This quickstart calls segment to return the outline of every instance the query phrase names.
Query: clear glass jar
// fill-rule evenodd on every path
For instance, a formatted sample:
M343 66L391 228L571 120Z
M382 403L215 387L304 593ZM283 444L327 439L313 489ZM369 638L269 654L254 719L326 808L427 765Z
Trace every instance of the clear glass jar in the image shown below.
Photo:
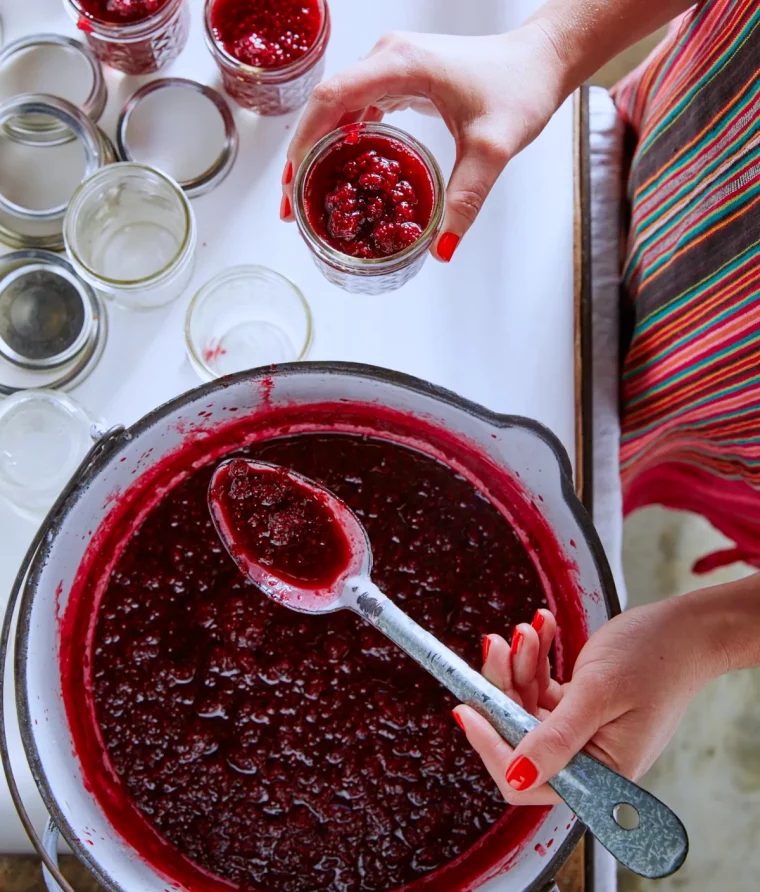
M100 20L88 13L87 4L84 0L63 0L65 7L99 60L115 69L130 75L142 75L154 73L165 67L181 53L187 43L190 27L190 13L188 0L170 0L154 14L130 23L119 23Z
M417 241L398 253L385 257L366 259L347 255L328 244L315 230L309 221L305 203L305 194L310 174L330 150L356 129L353 125L333 131L315 145L299 167L294 184L294 212L299 230L311 252L315 263L328 281L351 293L375 295L395 290L403 286L419 272L439 231L443 216L445 197L445 185L441 171L435 159L427 148L406 132L387 124L365 124L360 131L364 134L381 136L399 142L422 162L429 174L433 190L433 200L430 220Z
M104 430L104 423L91 415L78 403L66 395L42 389L24 391L0 401L0 494L20 516L39 523L50 508L91 447L95 438Z
M254 367L304 360L310 348L313 334L312 314L304 295L293 283L278 273L265 267L250 265L228 269L205 284L191 300L186 317L185 334L188 357L199 376L206 381Z
M106 297L126 309L150 309L170 303L185 291L193 274L196 239L195 218L186 195L176 182L160 171L142 164L129 162L110 165L97 172L83 182L71 200L64 221L63 232L66 250L77 274Z
M212 12L217 0L206 0L204 20L207 44L219 67L225 91L242 107L254 110L263 115L282 115L297 109L305 104L313 89L323 76L326 50L331 30L329 8L326 0L318 0L321 16L321 27L315 42L304 55L291 63L278 68L267 69L250 66L232 56L214 36L212 25Z

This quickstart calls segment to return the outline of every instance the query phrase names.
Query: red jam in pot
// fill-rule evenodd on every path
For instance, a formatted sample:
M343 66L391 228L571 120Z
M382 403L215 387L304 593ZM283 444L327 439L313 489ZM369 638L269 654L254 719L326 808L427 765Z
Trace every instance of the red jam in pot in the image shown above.
M137 23L154 15L161 11L171 0L79 0L80 9L84 15L99 22L124 25Z
M246 65L258 68L275 69L289 64L303 57L317 41L322 25L322 14L317 0L215 0L211 13L211 26L214 39L233 57Z
M348 540L331 508L312 491L295 480L282 468L262 469L242 460L235 460L222 466L215 474L209 493L209 504L222 523L229 540L226 544L236 560L261 566L275 577L300 588L315 589L331 586L348 567L352 556Z
M310 171L304 190L304 208L311 227L330 246L350 256L366 259L388 257L409 247L417 241L430 221L435 200L432 178L422 158L398 140L376 133L365 133L358 129L347 132L346 137L329 148Z
M246 418L189 434L181 447L147 469L121 496L91 540L71 591L60 632L62 687L66 712L86 785L118 833L171 883L190 892L293 892L415 889L446 892L471 888L511 864L546 817L546 809L510 808L450 717L455 698L383 636L350 611L305 617L266 597L240 572L217 535L207 500L212 474L224 458L247 458L290 469L326 487L354 511L369 534L374 556L373 578L402 608L473 666L480 666L482 633L508 630L548 603L558 617L557 673L563 681L588 636L574 570L538 511L516 481L473 446L421 419L375 405L324 404L266 407ZM512 511L521 519L519 534L508 518ZM426 454L401 443L423 443Z

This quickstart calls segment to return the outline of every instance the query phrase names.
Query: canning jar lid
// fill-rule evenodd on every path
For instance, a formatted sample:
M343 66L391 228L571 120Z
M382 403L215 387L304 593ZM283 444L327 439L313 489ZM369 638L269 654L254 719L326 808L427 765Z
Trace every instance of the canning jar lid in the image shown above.
M113 157L108 141L97 127L80 109L63 99L45 94L22 94L0 103L0 241L17 248L41 248L57 250L63 247L62 221L70 199L82 179L101 167ZM46 116L64 126L73 134L73 140L58 144L20 142L6 135L5 123L25 118Z
M100 63L91 49L81 42L62 35L45 33L24 37L9 44L0 51L0 101L19 95L28 93L53 95L68 101L94 122L100 119L107 101L107 88ZM22 143L58 145L74 140L75 135L69 126L49 114L19 116L5 120L4 131L6 135Z
M191 365L201 378L208 381L249 368L302 360L307 356L313 339L313 324L311 310L301 290L292 282L277 272L262 266L248 265L230 268L211 279L195 294L188 307L185 325L186 348Z
M238 133L230 107L218 91L189 79L179 78L161 78L147 83L133 94L122 109L117 126L117 149L122 161L139 162L164 171L176 181L190 198L207 193L220 184L232 169L238 152Z
M0 394L8 395L28 389L67 389L83 381L102 355L107 333L106 318L100 299L92 288L75 274L72 266L63 258L49 252L37 250L23 250L0 257Z

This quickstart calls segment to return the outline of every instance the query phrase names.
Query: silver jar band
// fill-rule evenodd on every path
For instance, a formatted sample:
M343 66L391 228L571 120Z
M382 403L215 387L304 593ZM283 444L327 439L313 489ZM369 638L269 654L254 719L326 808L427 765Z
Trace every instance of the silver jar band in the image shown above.
M238 152L239 138L233 115L227 102L219 92L207 86L191 80L182 78L160 78L147 83L135 92L128 100L121 111L117 126L117 149L120 159L124 161L145 163L146 159L135 156L129 144L128 131L130 120L141 102L151 94L166 89L185 89L193 91L201 95L211 102L220 115L223 123L224 133L218 157L208 169L189 179L179 180L179 184L189 198L195 198L212 190L224 180L234 165Z
M85 114L68 101L45 94L25 94L11 98L0 104L0 131L4 128L6 122L25 115L47 115L58 121L73 133L73 138L81 142L85 155L84 179L103 166L106 155L106 149L97 127ZM48 208L38 209L24 207L12 201L0 191L0 209L12 216L26 221L48 221L62 219L65 214L68 202Z
M25 37L10 43L0 51L0 78L3 70L22 54L31 50L49 47L78 55L85 63L90 79L89 92L80 107L81 111L94 122L98 121L102 115L107 101L107 89L101 65L92 50L84 44L74 39L62 35L45 33ZM36 116L18 116L6 121L4 125L4 134L21 143L37 145L43 143L51 146L64 144L75 138L70 127L62 125L60 121L51 121L48 115L41 120Z
M12 384L0 380L0 395L8 395L31 388L41 388L67 390L82 382L89 374L102 356L107 338L107 316L101 300L93 288L77 277L71 264L61 256L47 251L30 249L10 253L0 257L0 282L11 272L30 265L46 265L58 273L65 273L67 281L77 281L77 289L86 305L85 319L86 337L78 341L77 350L64 365L33 370L26 366L24 374L30 376L24 381L19 380ZM8 358L0 354L2 361L7 362Z

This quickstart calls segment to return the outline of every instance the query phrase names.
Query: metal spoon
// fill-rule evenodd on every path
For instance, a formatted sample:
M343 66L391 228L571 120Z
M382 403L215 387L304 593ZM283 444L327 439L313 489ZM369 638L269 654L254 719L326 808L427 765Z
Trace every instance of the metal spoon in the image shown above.
M216 469L209 488L211 513L220 538L244 574L248 576L268 596L296 611L318 614L349 608L382 632L459 699L483 715L510 745L515 747L539 722L408 616L371 582L372 552L367 533L358 518L336 495L314 482L291 471L262 462L246 461L252 472L284 474L302 493L327 507L343 529L350 545L350 555L335 579L318 591L281 578L242 550L217 500L210 496L229 462ZM688 850L688 836L679 818L654 796L582 751L548 783L600 842L622 864L635 873L652 879L673 874L684 863Z

